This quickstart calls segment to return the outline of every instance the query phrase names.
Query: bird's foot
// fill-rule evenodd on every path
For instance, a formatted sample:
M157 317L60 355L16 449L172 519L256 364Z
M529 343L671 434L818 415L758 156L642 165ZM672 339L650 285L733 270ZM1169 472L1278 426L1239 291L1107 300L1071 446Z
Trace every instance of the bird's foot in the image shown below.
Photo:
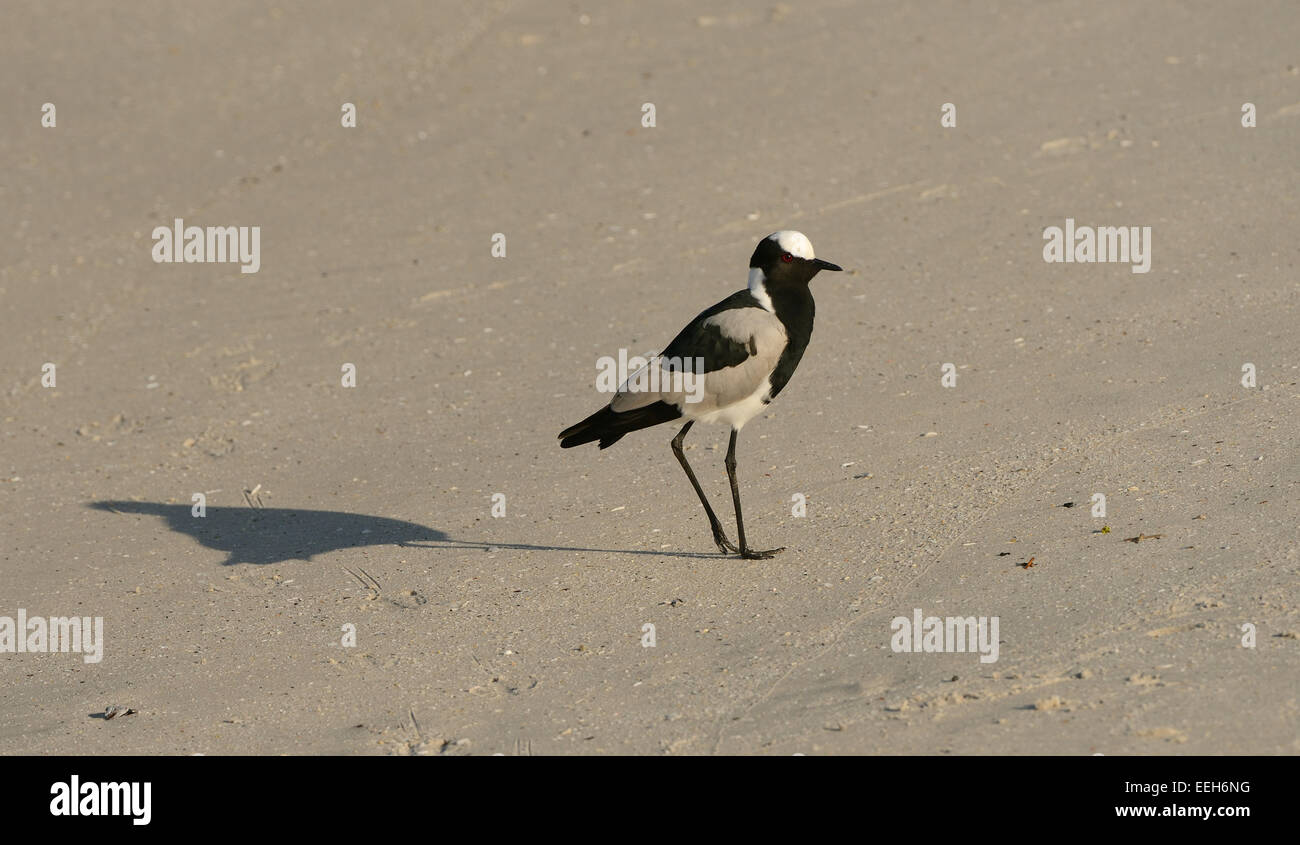
M780 547L769 550L761 550L743 549L739 551L740 557L747 560L764 560L773 558L776 555L784 551L786 547Z
M713 532L713 539L722 554L733 553L738 553L739 549L731 543L721 528L715 528Z

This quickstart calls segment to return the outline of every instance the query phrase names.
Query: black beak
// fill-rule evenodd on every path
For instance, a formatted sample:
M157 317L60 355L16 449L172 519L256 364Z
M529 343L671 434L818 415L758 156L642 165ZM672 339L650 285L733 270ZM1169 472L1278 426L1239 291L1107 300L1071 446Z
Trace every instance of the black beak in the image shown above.
M816 267L820 270L838 271L842 271L843 268L835 264L819 259L814 259L813 262Z

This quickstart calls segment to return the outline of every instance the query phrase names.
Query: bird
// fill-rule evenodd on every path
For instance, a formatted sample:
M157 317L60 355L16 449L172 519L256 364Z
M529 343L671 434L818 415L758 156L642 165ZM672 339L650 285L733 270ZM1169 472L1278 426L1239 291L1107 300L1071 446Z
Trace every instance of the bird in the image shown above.
M757 550L748 546L735 467L738 432L784 389L803 356L813 331L815 305L809 284L821 270L840 272L842 267L816 257L810 240L799 231L781 230L760 240L750 259L748 285L700 313L654 358L620 385L608 405L559 433L560 447L567 449L595 441L603 451L631 432L676 420L686 421L669 445L703 506L718 552L752 560L768 559L786 549ZM725 462L733 500L739 545L732 544L684 454L683 441L695 422L730 425L730 439Z

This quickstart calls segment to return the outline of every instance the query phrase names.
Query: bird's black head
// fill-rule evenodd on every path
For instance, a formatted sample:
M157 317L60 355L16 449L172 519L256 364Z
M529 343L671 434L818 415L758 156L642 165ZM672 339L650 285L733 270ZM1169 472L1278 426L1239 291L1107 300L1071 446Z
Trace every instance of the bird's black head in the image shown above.
M751 282L755 275L754 271L761 271L763 286L770 290L807 285L820 270L841 271L841 267L815 257L812 245L806 236L798 231L784 230L772 234L760 241L751 258Z

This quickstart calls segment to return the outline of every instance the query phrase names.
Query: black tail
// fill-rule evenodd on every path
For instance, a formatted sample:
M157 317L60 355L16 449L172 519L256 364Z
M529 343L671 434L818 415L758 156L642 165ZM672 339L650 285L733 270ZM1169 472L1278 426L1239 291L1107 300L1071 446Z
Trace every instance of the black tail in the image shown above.
M562 431L559 436L561 448L570 448L598 440L600 450L612 445L628 433L680 418L681 412L675 407L662 401L657 401L649 405L624 412L616 412L607 406L584 420Z

